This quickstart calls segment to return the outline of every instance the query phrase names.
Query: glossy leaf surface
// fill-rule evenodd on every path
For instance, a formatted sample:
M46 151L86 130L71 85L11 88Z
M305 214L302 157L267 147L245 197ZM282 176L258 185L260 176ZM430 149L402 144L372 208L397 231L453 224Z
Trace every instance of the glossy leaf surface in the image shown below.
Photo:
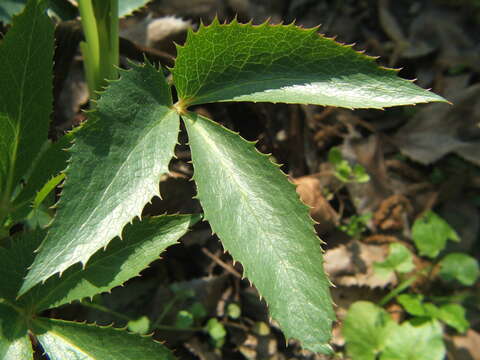
M87 297L91 297L99 293L109 291L114 287L121 285L131 278L137 276L169 246L175 244L181 236L187 232L189 227L199 220L199 216L181 215L173 215L146 219L141 222L135 221L133 225L128 225L125 229L123 239L117 238L111 242L105 251L101 249L91 257L84 269L78 264L66 271L60 278L56 277L48 280L45 284L36 286L31 292L32 307L38 312L45 309L57 306Z
M236 134L208 119L194 114L183 117L188 132L198 196L206 217L226 248L236 260L241 262L244 268L244 275L250 279L267 302L271 316L279 323L286 336L298 339L306 349L328 353L331 324L334 318L329 290L329 282L323 271L323 263L320 242L313 229L313 222L309 216L307 206L300 202L294 186L268 157L258 152L253 144L246 141Z
M160 343L154 341L150 338L128 333L126 331L109 327L102 327L80 323L42 318L39 318L34 321L34 332L48 356L52 360L130 360L134 359L149 360L169 360L174 358L168 349Z
M173 150L177 140L179 125L178 115L170 109L171 101L170 91L162 73L148 64L144 66L135 66L131 71L120 71L121 79L113 82L98 102L97 110L90 114L88 122L76 133L74 146L70 149L71 157L70 164L66 171L66 178L54 223L42 245L22 288L22 293L56 273L61 273L72 265L78 262L85 264L96 251L104 247L115 237L121 234L123 227L135 217L140 215L145 204L159 194L159 182L161 175L168 172L168 165L173 155Z
M174 82L181 100L186 105L190 105L222 101L241 101L314 104L354 108L377 108L434 101L445 101L441 97L418 87L411 82L397 77L395 70L379 68L373 59L355 51L349 46L342 45L317 33L318 28L304 29L292 25L272 25L265 23L259 26L248 24L240 24L235 21L226 25L220 25L216 19L210 27L202 25L196 33L190 32L184 47L178 47L178 54L173 72Z

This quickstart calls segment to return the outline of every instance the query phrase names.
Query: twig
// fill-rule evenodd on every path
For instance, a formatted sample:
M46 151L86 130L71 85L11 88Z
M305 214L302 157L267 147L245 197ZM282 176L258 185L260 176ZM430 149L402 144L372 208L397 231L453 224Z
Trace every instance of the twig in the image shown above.
M223 268L228 272L241 279L242 275L231 266L223 261L215 255L205 248L202 248L202 252L210 258L217 264Z

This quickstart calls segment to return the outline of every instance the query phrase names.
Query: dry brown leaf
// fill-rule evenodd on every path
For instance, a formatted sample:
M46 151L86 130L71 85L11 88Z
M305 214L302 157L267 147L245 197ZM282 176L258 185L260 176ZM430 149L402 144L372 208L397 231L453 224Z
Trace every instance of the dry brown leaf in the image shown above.
M475 164L480 166L480 101L480 83L466 89L451 100L454 104L453 106L446 104L437 104L427 105L420 111L395 135L394 140L402 153L419 162L428 165L438 160L449 153L454 153Z
M374 213L373 220L376 226L383 230L401 230L407 225L406 218L413 210L409 200L404 195L395 194L385 199L380 205L377 211Z
M460 360L480 360L480 334L473 329L469 329L465 335L459 335L451 337L447 343L448 344L449 352L451 355L451 359Z
M292 180L297 186L296 190L302 201L306 204L311 207L310 214L315 221L319 223L316 230L321 234L326 232L334 227L338 223L339 217L338 213L330 205L323 195L322 190L323 188L322 183L318 177L314 175L307 176L301 177Z
M385 287L396 283L396 279L393 274L386 279L378 276L374 273L373 267L373 263L384 261L388 255L388 245L366 244L355 240L346 245L341 245L333 249L327 250L324 256L325 261L324 268L332 281L335 285L352 286L366 286L372 288L381 287Z
M372 213L377 209L385 198L389 197L393 193L390 188L390 181L388 176L380 140L378 136L373 135L368 138L356 139L347 139L342 148L342 153L344 157L352 163L359 163L365 168L370 176L370 181L366 183L351 183L347 185L350 194L358 214Z

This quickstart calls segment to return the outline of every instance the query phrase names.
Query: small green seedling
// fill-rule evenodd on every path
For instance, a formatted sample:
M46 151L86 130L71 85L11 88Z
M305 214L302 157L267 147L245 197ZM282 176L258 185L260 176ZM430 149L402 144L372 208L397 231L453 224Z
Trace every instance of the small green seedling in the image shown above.
M395 273L401 281L398 286L389 293L380 301L378 306L370 302L362 301L355 302L349 309L344 324L343 332L346 341L347 353L354 359L385 359L392 360L415 359L442 360L446 353L441 322L458 332L463 333L471 327L466 317L466 310L461 303L464 298L444 294L440 297L433 294L425 295L411 292L402 294L421 276L429 277L436 266L440 268L439 277L448 284L455 282L464 286L472 286L479 276L479 266L477 260L463 253L451 253L442 258L438 256L445 247L448 239L459 241L458 235L443 218L431 211L418 218L413 226L412 237L419 253L433 259L435 264L414 273L413 255L404 245L397 243L390 244L390 253L385 261L374 264L375 273L385 277ZM398 325L382 307L394 299L403 307L410 318ZM432 281L439 279L428 279Z
M359 238L367 229L367 224L372 218L372 213L367 213L362 215L355 215L351 216L347 223L339 226L340 230L344 232L350 236L355 238Z
M328 158L329 162L333 165L334 169L334 175L341 181L345 183L355 182L360 183L365 183L369 181L370 177L363 166L359 164L355 164L352 168L348 161L342 157L341 150L337 147L332 147L328 154Z

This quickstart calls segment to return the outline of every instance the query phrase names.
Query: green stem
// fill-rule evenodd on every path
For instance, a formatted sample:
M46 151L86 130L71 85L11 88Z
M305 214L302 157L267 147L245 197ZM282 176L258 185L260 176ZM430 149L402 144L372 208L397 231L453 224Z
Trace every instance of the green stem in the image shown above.
M201 331L205 331L205 329L200 327L199 327L179 328L174 326L162 325L158 325L156 326L152 326L152 329L163 330L167 331L192 332Z
M100 64L100 51L99 32L92 2L92 0L79 0L79 9L81 17L81 21L86 41L81 44L81 49L84 60L84 65L89 89L91 97L94 97L94 92L98 87Z
M117 76L117 70L119 55L118 16L118 0L79 0L79 6L86 42L81 43L81 49L84 59L84 64L86 76L91 98L95 99L97 96L97 92L107 85L106 79L115 79Z
M395 288L391 291L384 297L380 300L379 305L379 306L383 306L385 305L392 299L398 295L412 285L418 278L418 277L423 275L427 272L430 271L431 266L428 267L419 272L415 275L403 281Z
M112 310L102 305L89 302L81 302L81 304L87 307L110 314L120 319L128 321L133 321L133 319L125 315ZM174 326L164 325L155 325L150 328L154 329L170 331L182 331L187 332L204 331L204 329L200 327L180 328Z
M160 325L162 321L166 315L168 313L175 303L180 297L180 296L176 294L165 306L163 310L154 323L153 322L152 328L160 328L161 325Z
M102 305L89 302L81 302L81 304L87 307L100 311L110 314L120 319L128 321L131 321L135 319L133 319L121 313L119 313L106 307Z

